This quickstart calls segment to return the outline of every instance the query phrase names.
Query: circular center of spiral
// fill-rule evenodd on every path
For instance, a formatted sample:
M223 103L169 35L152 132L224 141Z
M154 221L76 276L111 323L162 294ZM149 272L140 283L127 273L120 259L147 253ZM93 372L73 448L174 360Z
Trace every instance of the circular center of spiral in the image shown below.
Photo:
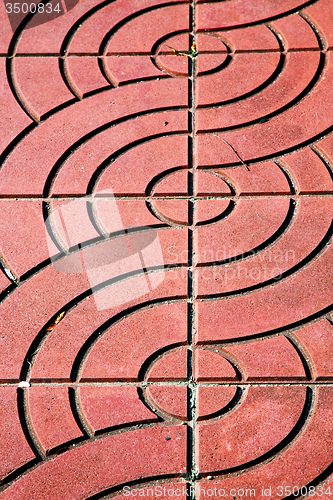
M218 222L229 215L235 207L235 202L231 199L235 192L234 187L225 179L214 173L203 171L196 171L194 174L187 169L181 169L181 168L157 180L151 191L152 199L151 206L156 216L164 222L174 224L178 226L206 225Z
M188 386L192 387L192 391L197 391L197 420L213 418L231 409L237 397L237 388L213 384L221 381L234 382L239 380L240 373L236 366L220 352L204 349L196 349L194 353L184 346L168 352L157 358L148 371L147 380L150 384L145 394L148 405L164 417L170 416L183 420L188 420L192 418L190 414L190 396Z
M191 45L190 36L187 32L186 34L175 35L171 36L161 44L155 56L155 62L159 68L172 76L181 76L188 77L192 63L195 58L195 71L198 76L209 74L219 71L227 64L228 55L230 51L222 39L216 36L204 34L197 34L196 39L196 43Z

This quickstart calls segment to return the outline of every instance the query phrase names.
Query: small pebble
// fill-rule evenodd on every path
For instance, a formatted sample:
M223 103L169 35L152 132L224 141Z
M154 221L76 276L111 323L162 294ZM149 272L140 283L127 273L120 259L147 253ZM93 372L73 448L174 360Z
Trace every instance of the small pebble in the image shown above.
M30 387L30 383L26 381L21 381L18 385L19 388L25 388Z

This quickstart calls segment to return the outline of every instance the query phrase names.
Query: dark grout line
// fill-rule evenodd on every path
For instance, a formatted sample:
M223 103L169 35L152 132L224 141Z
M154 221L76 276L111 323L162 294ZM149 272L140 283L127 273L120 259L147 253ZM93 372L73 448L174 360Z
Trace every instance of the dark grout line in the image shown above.
M59 53L39 53L19 53L15 54L14 58L25 58L29 57L40 58L58 58L62 59L78 57L84 57L101 58L102 56L97 52L93 53L75 52L69 53L63 56ZM104 55L107 57L150 57L152 56L151 52L110 52ZM282 51L278 48L272 48L270 49L237 49L232 54L244 54L279 53ZM329 47L324 50L319 47L303 47L299 48L288 48L285 53L314 52L328 52L333 51L333 47ZM218 54L225 55L229 52L225 49L223 50L207 50L199 51L199 55L216 55ZM171 51L162 51L157 54L160 56L166 56L185 57L182 52L182 55L180 56ZM0 53L0 57L8 57L8 53ZM191 56L189 52L187 56ZM187 54L186 50L184 54Z
M116 380L111 381L95 380L72 382L67 379L29 379L30 386L37 387L44 386L76 388L83 387L132 387L145 388L150 386L169 387L188 387L189 383L189 379L161 380L163 381L154 380L150 381ZM232 386L243 387L284 386L309 386L320 387L322 386L333 387L333 377L321 377L315 380L308 380L295 377L286 377L285 379L263 378L243 380L219 380L217 379L197 381L196 384L199 387L234 387ZM17 380L1 380L0 387L12 387L17 388L20 382L18 378ZM25 390L29 390L28 386Z
M188 364L187 397L187 416L188 420L187 427L187 485L189 494L191 500L195 500L195 479L197 478L198 472L196 461L196 439L197 401L197 384L195 378L196 352L195 307L195 275L194 271L196 262L195 254L194 241L195 207L195 199L197 163L196 152L196 84L197 70L196 57L188 57L188 95L189 117L189 128L190 134L188 138L188 194L189 198L188 205L188 221L189 225L188 234L188 295L189 299L188 304ZM196 52L196 0L192 0L189 9L189 53Z
M41 197L38 195L22 195L16 194L4 195L0 195L0 200L27 201L37 201L49 203L53 201L73 201L79 199L91 200L92 201L97 199L125 201L138 201L175 200L186 200L190 201L209 200L227 200L238 201L244 199L271 199L280 198L284 199L319 198L323 197L330 198L333 196L333 188L332 191L307 191L296 194L283 192L279 193L241 193L238 195L229 194L225 193L221 194L200 194L194 197L186 194L179 194L175 193L151 196L129 195L115 194L112 196L98 196L98 194L93 196L87 196L86 194L70 195L55 195L50 198Z

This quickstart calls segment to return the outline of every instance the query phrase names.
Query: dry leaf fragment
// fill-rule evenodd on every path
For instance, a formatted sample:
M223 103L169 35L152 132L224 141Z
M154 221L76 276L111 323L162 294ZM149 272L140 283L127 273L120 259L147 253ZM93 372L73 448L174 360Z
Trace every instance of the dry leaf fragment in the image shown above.
M46 331L52 331L58 323L62 320L66 313L65 311L62 311L57 317L53 323L47 328L46 327Z

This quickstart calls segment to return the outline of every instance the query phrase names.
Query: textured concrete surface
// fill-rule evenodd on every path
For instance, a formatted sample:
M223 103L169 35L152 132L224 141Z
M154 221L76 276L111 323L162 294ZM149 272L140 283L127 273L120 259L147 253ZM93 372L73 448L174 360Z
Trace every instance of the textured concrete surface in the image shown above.
M0 375L0 500L69 500L118 498L240 499L330 498L333 494L333 318L332 314L333 154L333 6L331 0L71 0L39 3L36 13L26 14L34 3L0 3Z

